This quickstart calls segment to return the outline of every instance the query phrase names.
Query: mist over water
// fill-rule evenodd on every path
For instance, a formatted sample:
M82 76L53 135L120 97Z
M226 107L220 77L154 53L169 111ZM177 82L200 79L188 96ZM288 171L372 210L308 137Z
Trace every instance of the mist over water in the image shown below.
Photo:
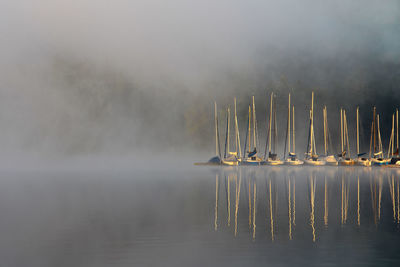
M322 154L322 106L327 106L334 153L339 151L339 107L345 108L349 125L351 154L355 156L355 109L360 105L361 121L361 152L368 152L373 104L381 116L380 125L384 150L388 147L392 114L400 101L400 3L395 0L380 2L370 0L342 1L291 0L265 1L115 0L71 0L49 1L3 0L0 7L0 266L178 266L345 265L399 265L399 173L395 169L350 167L300 168L277 167L235 168L193 166L194 162L207 161L214 153L214 100L218 103L221 140L225 132L226 109L237 96L240 137L244 141L248 106L254 94L256 104L260 154L264 153L269 95L273 91L277 96L278 156L282 156L286 126L288 92L296 109L296 153L302 158L306 145L311 92L315 92L315 129L318 154Z
M296 1L218 1L148 1L60 1L54 2L43 0L33 2L21 1L2 1L0 30L2 43L0 70L0 126L0 143L3 154L31 154L45 157L87 155L130 155L144 152L178 154L202 151L212 151L212 104L217 99L222 117L227 104L232 105L234 96L238 97L239 121L241 129L245 126L247 106L252 95L256 96L257 115L260 125L260 136L264 135L268 95L272 90L277 93L279 132L284 132L287 92L292 92L297 112L299 146L304 146L306 122L311 90L316 91L316 130L318 130L318 113L326 103L332 131L338 126L338 110L341 105L348 110L349 124L354 126L356 105L360 105L364 128L368 136L372 105L376 105L382 119L382 136L386 144L390 132L391 114L398 104L400 63L399 5L397 1L386 1L384 5L375 1L304 1L300 4Z

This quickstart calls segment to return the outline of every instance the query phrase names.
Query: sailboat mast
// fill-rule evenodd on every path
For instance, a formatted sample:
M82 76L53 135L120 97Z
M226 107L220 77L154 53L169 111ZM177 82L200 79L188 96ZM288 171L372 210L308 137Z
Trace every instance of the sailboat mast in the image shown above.
M360 152L359 151L359 107L357 107L356 112L356 118L357 124L356 128L357 132L357 156L358 156Z
M392 119L392 139L391 154L392 158L395 152L394 151L394 141L395 143L394 130L395 126L394 121L395 115L393 112Z
M214 104L215 110L214 109L215 113L215 117L214 115L215 121L215 140L216 152L216 156L220 156L219 144L218 131L218 124L217 109L217 105L215 100Z
M227 117L226 130L225 147L224 154L224 158L228 157L227 156L227 151L229 156L229 132L230 116L230 110L228 106L227 111Z
M251 107L249 104L249 111L248 109L249 114L248 117L249 115L248 119L249 117L248 123L249 121L248 126L248 151L250 154L251 150Z
M373 110L373 153L375 156L376 144L376 119L377 115L376 114L376 107L374 107Z
M369 158L371 158L372 153L372 149L373 135L373 122L371 122L371 127L370 142L370 147L369 154Z
M236 114L236 97L234 97L234 118L235 136L234 134L235 138L235 149L236 155L240 154L238 152L238 137L237 139L238 133L237 123Z
M318 155L316 153L316 148L315 137L314 126L313 128L313 151L314 155Z
M399 128L398 113L398 109L396 109L396 153L400 152L399 151Z
M314 140L314 136L313 119L313 110L314 92L312 92L312 99L310 115L311 126L310 129L310 144L311 146L310 155L313 156L313 151L314 145L313 145L315 141Z
M306 151L307 155L310 154L311 156L311 141L312 143L311 136L311 108L309 111L309 119L310 117L309 124L309 128L307 140L307 147Z
M252 99L253 113L253 136L254 148L256 148L256 123L255 108L255 99L253 95Z
M391 150L392 154L391 153L392 157L394 153L394 120L395 114L393 114L392 117L392 144L391 148L392 152Z
M327 110L326 106L324 106L323 113L324 130L324 150L326 156L327 154Z
M292 115L293 119L292 120L293 138L293 143L292 141L293 145L293 154L295 154L295 109L293 104Z
M274 115L274 136L273 149L273 153L276 153L277 137L278 139L277 133L278 135L277 130L276 114L276 105L274 105L274 111L273 109Z
M243 158L247 158L246 154L246 150L247 142L248 138L250 138L249 133L247 130L246 128L246 136L244 142ZM247 124L247 128L249 128L250 121L250 117L248 116ZM249 114L250 116L250 113ZM249 149L250 151L250 148Z
M290 96L291 96L289 92L288 105L288 128L287 133L288 141L287 139L288 143L288 149L290 153L291 140L290 135L290 121L291 113L290 115L291 108L291 104L290 100L291 100ZM286 154L286 151L285 152Z
M344 147L343 132L343 110L344 109L340 108L340 121L341 137L341 149L342 155L343 157Z
M237 113L236 96L234 99L234 105L235 125L235 129L236 147L236 152L240 159L242 157L241 153L240 136L238 124Z
M290 113L291 109L290 102L290 94L289 92L288 103L288 113L287 128L285 141L284 152L284 159L286 159L286 153L288 150L289 154L291 149L290 144Z
M393 156L394 148L394 118L395 114L393 114L392 117L392 126L390 138L388 152L388 158L392 156Z
M382 152L381 138L380 134L380 130L379 117L380 117L378 113L377 118L377 123L378 139L378 143L379 141L378 146L379 152Z
M229 156L230 150L230 109L228 106L228 124L227 139L227 153Z
M348 132L347 118L345 110L344 111L344 121L345 137L346 143L348 155L349 159L351 156L349 143Z
M272 107L273 103L273 92L271 93L270 102L270 110L269 127L269 133L268 140L269 140L268 142L269 152L271 152L271 145L272 139L271 141L272 133L272 117L273 105Z

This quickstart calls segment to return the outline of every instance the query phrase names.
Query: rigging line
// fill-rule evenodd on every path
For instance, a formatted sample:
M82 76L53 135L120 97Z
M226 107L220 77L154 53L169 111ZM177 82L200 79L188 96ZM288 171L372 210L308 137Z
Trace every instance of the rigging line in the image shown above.
M226 128L226 134L225 143L224 158L226 158L227 154L227 148L228 150L230 149L226 147L229 146L229 107L227 110Z
M247 138L249 138L247 129L246 131L246 136L244 144L243 157L244 158L246 158L246 150L247 142ZM248 117L247 124L247 128L249 128L250 118L251 117ZM250 146L249 149L250 151Z

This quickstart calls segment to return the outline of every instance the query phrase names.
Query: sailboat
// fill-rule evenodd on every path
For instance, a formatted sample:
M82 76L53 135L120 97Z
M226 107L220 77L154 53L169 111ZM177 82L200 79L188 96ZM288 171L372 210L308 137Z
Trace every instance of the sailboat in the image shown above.
M230 109L228 106L227 113L227 122L226 133L225 146L224 159L222 160L222 164L224 165L233 166L237 166L239 163L241 159L241 155L237 154L241 154L240 149L240 141L238 128L237 115L236 102L236 98L234 98L234 112L235 134L235 151L233 152L230 151L230 132L229 134L230 128Z
M398 109L396 109L395 116L393 113L392 122L392 130L391 141L389 146L389 148L391 144L391 160L390 164L397 165L399 165L400 167L399 147L399 140L398 115ZM396 117L396 138L394 135L394 117ZM394 151L394 144L396 141L396 151Z
M340 111L340 120L341 126L340 124L341 134L341 154L337 155L339 156L339 160L338 161L339 165L346 165L346 166L350 165L354 165L354 160L351 159L348 134L347 119L345 110L341 108Z
M318 166L325 165L327 161L318 158L318 156L316 152L315 138L314 133L314 127L313 123L314 123L313 119L314 107L313 103L314 101L314 92L312 92L312 99L310 113L309 136L308 138L307 151L305 155L304 163L308 165Z
M323 109L324 130L324 149L325 155L323 159L326 161L326 165L331 165L335 166L338 165L338 162L334 155L330 154L329 148L330 146L329 145L331 140L330 135L328 124L327 115L327 108L325 105Z
M266 165L282 165L283 161L278 158L277 155L276 151L277 135L276 114L276 109L274 103L274 95L272 91L270 99L270 114L269 118L268 139L268 155L266 154L267 150L265 150L265 154L264 156Z
M373 109L373 113L372 132L370 146L370 159L372 164L380 166L381 165L387 165L390 161L390 159L384 159L383 156L383 150L380 132L379 121L379 114L376 114L376 107L374 107Z
M294 113L295 109L293 104L292 110L292 130L291 128L291 111L290 94L289 92L288 103L288 119L286 136L287 136L285 143L284 157L286 166L287 165L301 165L304 163L303 161L298 159L295 153L295 115ZM286 154L288 151L288 157L286 160ZM292 135L292 141L291 138L291 133ZM288 149L286 149L286 144L287 146ZM292 148L291 146L292 143Z
M221 160L221 153L220 149L219 132L218 121L217 108L217 104L218 103L214 102L214 115L215 133L215 156L210 159L209 160L208 162L204 163L195 163L195 165L220 165L222 161Z
M358 106L356 111L357 125L356 127L357 131L357 158L355 161L356 165L365 166L371 166L371 162L367 157L361 157L367 153L360 153L359 144L359 124L360 126L359 119L359 108Z
M256 119L255 104L254 95L252 98L252 109L250 105L249 104L248 125L248 130L246 134L245 144L244 149L244 158L241 162L242 165L261 165L263 161L257 154L257 128ZM253 138L251 136L251 120L253 123ZM246 146L248 143L248 147L247 156L246 153ZM251 148L251 140L253 139L253 145Z

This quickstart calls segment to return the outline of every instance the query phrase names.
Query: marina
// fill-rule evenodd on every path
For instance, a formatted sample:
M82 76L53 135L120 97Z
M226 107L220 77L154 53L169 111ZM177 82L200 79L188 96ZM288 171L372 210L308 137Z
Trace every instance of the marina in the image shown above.
M360 152L360 123L359 107L356 108L356 156L351 156L348 120L346 109L340 107L340 153L333 154L332 139L328 124L327 106L323 106L322 112L323 118L323 129L324 155L318 155L317 151L314 115L315 110L314 103L314 91L311 95L311 103L309 111L308 134L306 151L302 159L297 156L295 142L295 106L291 104L291 94L288 95L287 120L284 143L283 159L279 158L277 143L278 136L277 129L277 114L276 95L271 91L269 102L266 142L263 158L260 156L259 145L259 136L256 116L255 97L252 96L248 109L246 136L244 140L243 154L241 150L236 97L234 99L234 151L230 151L230 135L231 121L230 106L226 110L226 125L224 151L223 158L221 156L217 102L214 103L215 148L216 154L207 162L194 163L197 165L252 166L277 166L281 165L296 166L306 165L313 166L352 166L369 167L374 166L396 168L400 168L399 153L398 109L392 114L392 127L390 133L388 152L384 153L380 125L380 116L374 106L372 110L371 130L368 158L366 152Z

